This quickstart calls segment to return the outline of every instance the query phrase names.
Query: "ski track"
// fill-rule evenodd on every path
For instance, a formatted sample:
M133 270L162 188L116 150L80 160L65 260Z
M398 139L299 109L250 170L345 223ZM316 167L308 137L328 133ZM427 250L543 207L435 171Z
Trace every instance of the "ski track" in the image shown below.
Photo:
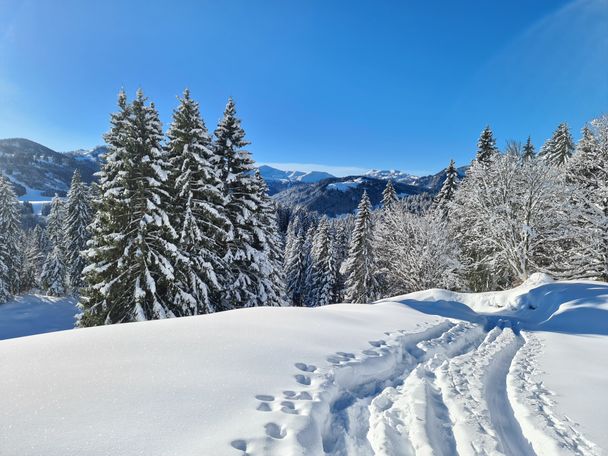
M583 437L566 417L557 417L552 409L551 394L536 378L535 358L541 348L537 339L529 334L520 335L517 322L511 319L489 319L484 324L447 321L422 328L417 334L401 331L386 333L386 338L369 342L371 347L360 354L338 352L328 357L329 367L320 369L302 362L295 363L294 390L283 391L280 396L263 394L256 396L257 410L274 418L280 413L282 417L265 424L265 437L231 441L232 448L244 454L316 455L401 456L501 455L510 456L563 455L594 456L601 454L597 447Z

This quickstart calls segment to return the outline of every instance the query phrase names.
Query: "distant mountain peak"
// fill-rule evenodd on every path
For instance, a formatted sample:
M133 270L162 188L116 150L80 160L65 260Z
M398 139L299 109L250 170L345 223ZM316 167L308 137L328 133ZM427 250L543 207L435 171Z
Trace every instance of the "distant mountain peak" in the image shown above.
M364 175L378 179L385 180L390 180L395 182L399 182L412 185L418 181L419 177L412 175L408 173L393 169L391 170L385 170L371 169Z

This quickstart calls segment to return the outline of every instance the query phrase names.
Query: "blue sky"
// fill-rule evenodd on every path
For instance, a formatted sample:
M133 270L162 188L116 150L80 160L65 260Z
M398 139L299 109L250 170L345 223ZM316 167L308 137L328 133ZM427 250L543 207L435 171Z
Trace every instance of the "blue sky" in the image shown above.
M100 143L121 86L132 96L139 86L155 103L167 123L178 96L186 86L199 101L208 127L213 130L228 96L234 96L257 162L330 170L341 175L368 168L399 169L415 173L436 172L453 158L461 165L472 159L477 138L484 125L491 124L501 147L507 139L524 139L530 134L538 147L562 120L569 122L576 137L584 122L608 110L608 0L415 1L340 1L336 0L264 1L138 1L0 0L0 137L27 137L57 150L88 148Z

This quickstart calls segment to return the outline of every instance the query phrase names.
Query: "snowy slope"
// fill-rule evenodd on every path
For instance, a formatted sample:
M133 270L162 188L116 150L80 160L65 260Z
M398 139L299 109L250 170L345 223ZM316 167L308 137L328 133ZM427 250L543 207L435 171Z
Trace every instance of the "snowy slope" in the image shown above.
M369 455L492 454L585 455L606 454L608 437L603 430L608 408L606 349L608 345L608 285L591 282L553 282L540 275L522 286L505 292L465 294L433 290L397 297L372 305L334 305L321 308L253 308L197 317L76 330L0 341L0 364L9 374L0 377L0 455L105 455L109 454L150 455Z

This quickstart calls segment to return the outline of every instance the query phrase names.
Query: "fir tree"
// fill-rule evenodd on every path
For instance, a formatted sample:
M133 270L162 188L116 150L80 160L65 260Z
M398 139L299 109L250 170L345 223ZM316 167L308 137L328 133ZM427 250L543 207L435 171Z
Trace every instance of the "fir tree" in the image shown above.
M529 135L526 142L525 146L524 144L522 159L525 161L529 160L535 157L535 150L534 146L531 142L531 138Z
M71 185L67 195L67 201L65 209L65 257L67 273L67 283L72 290L77 292L83 284L82 281L82 271L85 266L86 262L81 252L85 250L89 234L87 227L91 223L92 213L90 202L90 193L86 184L82 182L80 173L77 169L73 175Z
M260 236L263 230L259 215L262 204L260 188L254 174L255 168L249 152L242 149L249 143L245 140L245 133L237 116L234 101L229 99L222 118L215 132L215 152L219 156L222 173L222 180L225 184L227 192L226 215L233 228L233 237L228 240L226 254L224 258L229 268L223 280L223 307L226 309L266 305L269 298L266 280L268 270L272 267L268 262L268 256Z
M454 160L452 160L446 170L446 177L441 189L435 198L434 202L434 206L440 213L443 218L447 218L448 214L449 203L454 199L454 195L456 191L458 183L458 172L455 166Z
M332 250L331 239L329 231L329 224L326 218L323 218L316 232L312 242L311 259L311 278L310 289L311 295L309 301L313 306L317 306L326 305L334 302L335 297L333 297L335 276L335 266L332 254Z
M377 272L374 258L372 222L371 213L371 203L366 192L364 192L359 206L349 252L349 256L344 266L344 270L346 277L346 289L345 302L366 303L375 300L378 295L378 285L376 277Z
M286 250L285 261L285 275L287 299L294 306L302 306L304 302L304 297L303 293L305 289L306 273L306 253L304 249L304 242L305 244L304 234L295 232L291 241L289 250Z
M46 293L51 296L61 296L66 293L65 282L66 272L62 253L59 246L55 245L47 257L42 270L41 279L41 284Z
M4 176L0 175L0 303L5 302L9 296L19 292L19 254L21 226L20 227L21 217L20 204L14 192L11 184Z
M496 141L494 138L493 133L490 127L486 126L482 132L478 141L477 146L476 161L483 164L487 164L498 154L498 150L496 146Z
M40 286L40 279L46 255L40 246L40 233L45 234L38 224L34 229L26 232L24 241L25 249L22 283L25 290L30 290L39 286Z
M100 174L100 198L98 211L92 225L93 237L86 255L90 263L84 270L87 287L82 304L84 311L79 324L84 326L170 317L174 316L170 284L174 279L174 257L178 249L173 241L177 236L171 225L166 211L170 205L170 196L166 186L168 170L166 155L161 145L163 138L157 111L152 104L148 104L142 92L138 91L136 98L131 104L127 104L123 92L119 96L119 112L112 116L110 132L106 136L109 152Z
M255 173L258 188L258 196L260 203L257 214L260 228L256 233L262 254L261 258L265 268L261 270L262 276L261 286L262 284L263 294L262 298L264 305L276 306L285 305L285 278L282 267L283 259L282 251L283 243L278 230L277 215L276 207L274 203L268 195L268 188L266 183L261 176L258 169Z
M174 112L173 121L167 134L168 138L167 151L172 171L169 177L169 186L174 196L172 204L173 222L179 236L179 256L176 265L175 280L172 286L176 311L180 315L191 315L214 312L219 308L222 274L226 273L227 267L224 261L224 246L230 235L230 223L225 214L224 208L226 201L224 194L224 186L220 178L220 159L214 152L210 136L200 114L199 105L190 98L190 94L187 89L181 98L179 106Z
M64 251L65 241L64 221L65 223L65 210L63 201L56 194L52 200L50 206L50 211L46 221L46 233L50 244L50 248L58 247L62 255Z
M539 156L545 159L550 164L554 166L563 166L571 157L575 149L574 143L567 124L562 122L558 127L551 138L544 144L539 153Z
M384 190L382 194L382 207L388 209L398 200L397 194L391 180L388 180Z

